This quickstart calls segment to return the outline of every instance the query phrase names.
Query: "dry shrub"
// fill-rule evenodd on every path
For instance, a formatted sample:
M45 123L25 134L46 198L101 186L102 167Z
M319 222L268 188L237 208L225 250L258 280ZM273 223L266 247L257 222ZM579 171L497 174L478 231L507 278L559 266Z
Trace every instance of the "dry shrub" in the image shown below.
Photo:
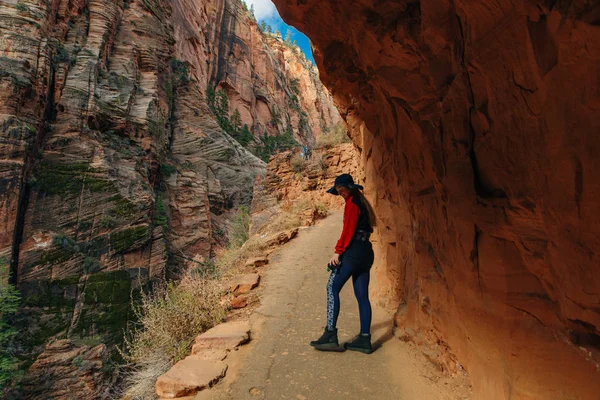
M326 204L320 202L316 202L315 204L315 208L317 212L321 218L325 218L328 214L328 208Z
M293 229L302 226L307 216L311 211L316 210L322 216L327 216L327 207L323 204L306 199L294 202L287 200L281 203L279 209L265 226L260 229L257 234L249 239L240 247L231 246L216 250L215 265L222 271L232 267L238 266L248 258L259 255L267 249L266 239L271 235L276 233Z
M154 398L155 380L175 363L189 354L191 344L196 336L222 321L225 316L225 306L220 303L221 295L219 282L199 275L187 274L179 282L163 284L156 287L148 294L143 294L141 300L134 308L138 322L130 339L126 339L122 354L129 369L125 378L126 397L132 399L147 399Z
M125 372L123 386L125 388L120 396L124 400L153 400L157 398L155 391L155 384L158 377L168 371L172 365L167 357L159 352L151 352L147 357L139 361L135 366L131 367Z
M232 222L229 235L230 245L234 248L238 248L242 246L248 239L251 218L250 217L250 211L248 207L241 205Z
M295 156L291 161L291 170L297 173L300 173L305 169L306 165L306 161L302 158L299 156Z
M251 257L256 256L264 252L267 248L266 242L263 237L258 236L254 236L247 241L242 247L238 248L228 247L214 250L216 254L215 263L218 268L222 270L227 270L228 268L238 266L247 259Z
M293 229L302 226L310 215L315 211L322 217L327 216L327 206L324 204L311 199L303 199L294 202L287 200L281 203L280 208L280 212L267 224L258 232L270 234Z
M317 147L330 148L340 144L350 142L350 138L348 137L346 129L346 125L342 122L341 122L334 126L331 132L321 135L317 140Z

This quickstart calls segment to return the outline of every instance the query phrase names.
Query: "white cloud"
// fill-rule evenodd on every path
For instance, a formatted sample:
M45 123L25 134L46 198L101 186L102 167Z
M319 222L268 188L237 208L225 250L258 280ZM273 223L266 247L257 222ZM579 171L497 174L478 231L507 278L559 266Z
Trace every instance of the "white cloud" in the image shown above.
M255 14L256 20L266 20L278 16L277 10L275 6L271 0L245 0L249 8L251 4L254 5Z

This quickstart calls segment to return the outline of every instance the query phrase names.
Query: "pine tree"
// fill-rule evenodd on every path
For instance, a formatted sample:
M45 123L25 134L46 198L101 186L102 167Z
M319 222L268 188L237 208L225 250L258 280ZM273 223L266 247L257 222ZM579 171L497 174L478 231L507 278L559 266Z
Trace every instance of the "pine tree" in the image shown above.
M249 10L252 17L253 18L255 18L255 13L254 4L252 4L251 3L250 8Z
M228 99L227 95L224 90L219 90L216 96L215 107L215 115L219 124L223 130L230 133L231 129L229 119L229 108Z
M292 45L291 36L291 29L288 28L286 34L285 39L285 43L289 45Z
M275 32L275 36L281 39L281 33L278 27Z
M216 94L214 88L209 84L207 88L206 94L207 100L207 104L212 112L215 113L215 96Z
M265 21L261 21L260 26L261 31L263 32L267 32L267 25Z
M243 128L240 131L239 138L238 136L238 141L242 146L247 147L247 146L252 140L254 138L247 124L244 124Z
M230 119L230 127L231 131L229 133L237 140L239 136L239 132L241 131L241 117L240 113L237 108L233 113Z
M270 34L274 33L273 32L272 29L270 25L267 25L267 27L266 32Z

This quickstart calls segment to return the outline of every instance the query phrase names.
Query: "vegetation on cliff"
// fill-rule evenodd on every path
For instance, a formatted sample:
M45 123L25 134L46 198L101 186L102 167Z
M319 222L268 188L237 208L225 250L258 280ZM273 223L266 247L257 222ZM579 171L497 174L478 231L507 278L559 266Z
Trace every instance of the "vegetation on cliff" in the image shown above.
M12 324L12 318L18 309L20 300L20 295L16 288L12 285L7 283L8 264L5 259L0 259L0 395L2 395L11 384L16 376L18 376L18 361L16 355L16 350L14 341L17 331Z
M196 336L222 321L225 315L225 308L221 301L221 291L219 283L215 276L190 272L185 274L178 282L158 284L148 293L143 293L140 302L134 305L134 312L138 321L126 340L121 353L126 362L124 390L128 398L139 399L153 398L155 384L157 377L164 373L175 363L187 355L192 342Z
M246 123L242 126L239 112L237 109L230 115L228 97L224 90L215 90L210 84L207 89L207 102L211 111L222 129L228 133L242 145L264 161L267 162L272 155L289 149L299 145L293 136L293 131L290 120L289 113L286 118L285 130L274 135L266 135L256 139ZM272 125L275 127L279 125L279 116L273 112L273 116Z

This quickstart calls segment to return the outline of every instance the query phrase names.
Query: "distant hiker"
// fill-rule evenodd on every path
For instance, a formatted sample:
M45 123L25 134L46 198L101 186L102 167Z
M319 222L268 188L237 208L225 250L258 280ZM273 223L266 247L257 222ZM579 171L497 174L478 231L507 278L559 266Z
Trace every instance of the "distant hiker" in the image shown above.
M312 152L311 148L306 146L305 145L306 150L305 151L305 159L308 160L311 158Z
M303 150L301 154L301 157L305 159L306 160L308 160L308 151L309 151L307 146L305 144L303 147Z
M329 264L331 274L327 284L327 325L323 334L319 339L309 344L319 350L330 351L340 351L336 325L340 309L340 300L339 293L346 282L352 277L355 295L358 301L360 320L360 333L351 341L344 344L345 349L358 351L369 354L372 352L370 329L372 312L368 294L368 289L370 277L370 269L374 260L372 245L369 239L375 224L375 218L372 208L361 191L363 187L354 183L352 176L348 174L342 174L335 179L334 186L326 192L344 197L345 204L342 234L335 247L335 253Z

